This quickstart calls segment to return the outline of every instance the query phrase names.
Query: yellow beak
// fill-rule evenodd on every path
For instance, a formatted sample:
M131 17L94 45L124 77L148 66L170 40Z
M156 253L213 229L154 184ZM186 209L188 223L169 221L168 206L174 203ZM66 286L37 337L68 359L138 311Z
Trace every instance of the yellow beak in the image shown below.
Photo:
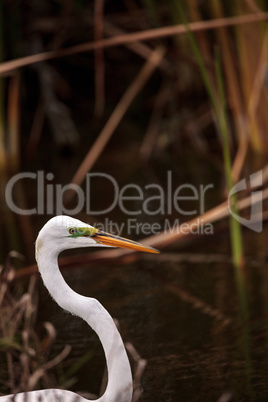
M143 245L137 242L124 238L104 232L100 230L99 230L92 236L96 242L102 244L110 246L123 248L141 251L152 253L159 253L159 251L149 246Z

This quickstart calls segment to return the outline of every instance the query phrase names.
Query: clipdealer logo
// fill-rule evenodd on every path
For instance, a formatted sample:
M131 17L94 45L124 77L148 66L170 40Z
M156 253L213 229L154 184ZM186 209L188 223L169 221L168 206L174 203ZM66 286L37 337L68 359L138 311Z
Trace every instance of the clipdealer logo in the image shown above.
M144 214L149 216L158 215L170 215L175 212L183 216L202 215L205 211L205 200L206 194L210 189L214 187L213 184L195 186L191 184L185 183L180 185L175 188L172 184L172 172L168 170L165 186L154 183L148 184L142 187L134 183L129 183L120 188L117 182L112 176L105 173L89 173L86 177L86 184L85 193L80 186L73 184L64 185L52 183L54 176L51 172L46 174L42 171L38 171L37 173L27 172L20 173L12 177L7 184L5 194L7 204L12 211L18 214L24 215L61 214L76 214L85 209L87 214L94 216L110 213L117 205L123 213L132 216L136 216ZM15 189L18 181L31 180L36 189L36 196L37 204L34 208L24 209L17 204L14 198ZM96 177L99 183L101 182L104 188L109 184L112 185L111 203L104 209L93 210L91 202L91 198L94 193L94 186L91 181ZM67 208L64 204L64 193L69 190L75 191L76 197L76 206L72 208ZM194 201L197 207L193 209L185 206L186 201ZM129 207L129 201L133 202L136 205Z
M61 185L55 183L53 173L37 172L22 172L12 177L7 184L5 194L7 204L14 213L24 215L40 215L45 214L62 215L75 215L82 211L86 212L89 216L108 215L116 206L128 217L119 225L105 217L103 227L97 222L95 226L105 231L119 234L124 233L129 234L133 233L146 235L159 233L163 231L198 234L213 234L213 224L205 223L200 219L192 224L186 223L192 218L204 214L207 193L214 188L213 184L195 186L186 182L175 187L172 177L172 171L167 171L164 185L153 183L147 184L142 187L134 183L129 183L121 187L111 175L104 173L88 173L86 177L85 190L74 184ZM19 205L19 199L16 195L16 186L23 184L27 179L36 190L36 206L26 209ZM109 187L106 206L93 209L93 201L96 197L94 191L94 180L105 189ZM75 206L64 206L64 193L71 189L75 194ZM143 220L147 215L147 223Z
M166 232L179 234L206 235L213 235L213 225L210 223L206 223L201 219L198 218L196 221L191 223L187 222L181 222L177 219L172 220L166 217L161 224L158 222L148 223L150 222L141 222L135 218L129 218L125 221L120 224L109 219L105 218L103 222L98 222L93 224L93 226L100 230L111 233L117 233L120 237L123 233L130 234L134 233L137 235L142 235L144 236L160 234L162 232Z
M14 213L24 215L44 214L53 215L74 215L84 211L91 216L95 216L109 214L115 207L119 207L122 212L129 217L120 225L105 218L103 226L96 222L96 226L106 231L120 234L124 232L129 234L133 232L146 235L159 233L164 230L171 232L175 231L196 234L213 234L212 224L204 223L201 218L192 224L186 222L192 217L201 216L205 211L206 196L209 191L214 188L213 184L195 186L188 183L181 184L175 188L172 178L172 172L168 170L164 187L156 183L148 184L142 187L134 183L129 183L120 188L117 182L111 175L104 173L88 173L86 179L85 192L81 187L74 184L61 185L55 183L53 173L37 172L21 172L11 178L6 187L5 194L7 205ZM228 196L228 205L230 214L244 226L258 233L262 232L263 224L263 193L260 189L263 184L262 170L250 175L248 182L244 178L232 187ZM23 208L19 205L19 201L15 195L18 183L22 184L26 180L30 180L36 191L36 205L28 209ZM251 190L251 207L249 220L239 216L233 207L233 195L245 190ZM109 186L109 196L105 208L93 210L92 201L94 197L94 179L104 187ZM76 205L71 208L65 206L63 201L65 192L71 189L76 195ZM172 219L173 215L185 218L181 222L178 218ZM149 222L144 222L144 215L150 217ZM157 220L153 221L154 216L158 216ZM139 216L143 217L142 222L140 222ZM195 204L195 208L189 206Z

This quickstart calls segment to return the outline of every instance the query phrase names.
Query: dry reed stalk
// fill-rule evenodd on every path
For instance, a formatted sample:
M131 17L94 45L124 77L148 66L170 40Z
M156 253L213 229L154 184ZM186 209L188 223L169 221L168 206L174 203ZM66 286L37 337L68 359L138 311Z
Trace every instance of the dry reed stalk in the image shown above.
M137 42L133 43L131 43L126 45L126 47L134 53L138 55L146 60L150 57L153 50L149 45L143 43ZM105 33L109 36L115 36L128 35L123 30L117 27L109 21L105 20L104 21L104 29ZM159 68L163 70L165 73L169 74L170 72L173 68L172 64L167 60L163 59L159 65Z
M35 389L37 382L45 375L46 371L54 367L63 361L69 354L71 350L71 346L69 345L65 345L64 349L54 358L51 360L43 364L34 371L32 375L28 377L27 386L27 391L29 391Z
M258 24L260 25L242 25L236 28L237 48L240 65L239 67L241 79L241 84L245 105L247 108L252 93L257 69L262 56L262 45L267 29L266 25ZM266 112L268 105L268 97L265 88L261 88L260 97L260 101L253 115L248 115L248 122L250 141L253 147L260 152L268 148L267 136L265 135L268 125L268 116ZM244 2L236 0L233 5L235 13L248 12L250 7ZM265 64L268 62L265 59Z
M234 180L237 180L239 176L239 172L242 170L247 153L249 144L249 132L255 127L250 127L256 118L256 111L258 106L260 102L261 94L264 85L266 70L267 51L268 39L268 31L266 31L263 42L263 44L256 73L253 82L251 93L249 95L249 99L246 100L247 105L248 122L246 123L244 118L241 123L244 128L244 130L247 134L246 136L240 135L238 139L238 150L234 159L233 166L233 176Z
M231 46L230 45L231 39L229 31L224 27L217 29L216 34L219 42L221 54L221 58L224 70L224 75L226 79L226 88L228 96L228 105L229 105L233 115L236 135L238 142L238 153L233 165L232 174L234 182L236 182L240 176L246 154L249 134L247 126L244 121L245 111L241 96L241 89L239 85L239 81L236 66L235 56ZM222 4L216 0L211 0L211 9L213 17L222 18L224 14Z
M238 140L238 148L235 156L234 159L232 167L232 177L234 182L237 182L239 178L244 165L248 149L249 141L248 135L244 136L243 134L243 138L239 137ZM248 131L248 127L247 124L243 121L241 121L241 129L243 125L245 133L249 132Z
M31 219L32 219L30 215L26 215L20 214L17 215L17 219L20 229L21 236L19 236L16 223L14 214L7 208L7 213L9 217L10 222L12 222L14 226L13 225L12 231L13 237L17 236L19 240L17 240L19 244L23 243L24 255L26 256L27 260L32 261L32 249L34 242L35 238L33 232L33 227ZM14 197L19 200L19 204L23 209L27 210L27 202L26 191L25 187L21 181L18 181L15 188L14 193Z
M140 398L142 393L141 382L142 377L146 366L147 365L147 361L141 357L137 351L134 347L132 343L129 342L124 344L128 352L134 361L135 365L133 377L133 391L132 402L137 402Z
M206 63L211 61L211 51L210 49L206 31L200 31L195 37L195 38L198 43L201 52L204 58L205 62ZM198 0L192 0L188 1L188 11L192 21L194 22L198 22L202 21L202 17L200 13ZM191 24L190 22L189 25Z
M4 190L6 187L8 175L18 172L20 164L19 134L20 118L20 73L15 71L8 76L9 83L7 97L7 128L2 119L3 126L0 124L0 137L2 128L4 130L3 139L4 143L0 145L4 147L3 152L5 153L4 158L4 162L0 160L0 199L3 210L1 211L5 221L8 222L7 228L7 232L9 247L13 249L19 249L19 244L21 244L16 227L15 217L12 211L8 207L5 198ZM31 238L28 245L30 247L26 247L26 252L27 256L33 255L31 251L27 254L27 251L31 249L33 242L33 238ZM25 240L29 239L30 234L33 230L30 224L29 229L25 232ZM19 182L15 192L17 196L24 191L23 190ZM28 216L20 216L24 222L28 221ZM27 224L22 225L22 229L27 229Z
M9 71L35 63L48 60L72 55L80 53L92 51L97 49L111 47L121 45L125 45L136 42L166 37L183 34L187 32L186 28L184 24L153 29L140 32L135 32L106 39L96 42L87 42L64 49L54 50L38 54L32 55L9 61L4 62L0 64L0 75ZM246 14L233 17L222 18L213 20L193 22L188 24L189 29L194 32L206 30L215 29L226 26L234 26L252 23L253 22L264 21L268 19L268 13L260 12L262 13L250 14Z
M261 11L262 11L260 7L256 4L255 0L245 0L245 2L248 6L249 9L253 12L257 13Z
M144 86L157 66L162 60L164 52L163 48L157 48L152 54L148 61L146 62L137 76L133 81L121 98L107 122L95 142L90 149L71 181L71 184L80 185L100 155L106 145L134 99ZM73 189L65 192L65 198L64 200L67 204L71 200L74 194Z
M0 327L1 336L5 341L7 345L6 352L7 367L9 386L11 389L15 389L16 382L13 358L14 358L14 351L12 354L12 348L17 352L21 349L16 343L14 339L16 333L22 317L25 310L27 295L22 296L20 299L15 299L10 291L10 287L14 274L14 269L11 263L11 259L12 255L10 254L7 259L4 267L1 272L1 304ZM15 253L13 253L14 257Z
M17 172L19 168L20 163L19 158L20 153L19 150L19 143L20 109L19 103L20 95L20 75L18 71L13 73L10 79L8 95L8 106L7 110L8 118L8 144L9 158L9 168L10 172Z
M67 356L70 351L70 346L65 347L62 352L50 361L44 360L44 356L55 339L55 330L51 323L44 324L48 336L44 341L40 341L34 330L34 327L37 305L35 298L36 294L36 276L31 277L27 292L20 297L14 289L13 280L15 271L10 258L20 258L19 253L13 252L9 254L5 264L0 273L0 305L1 309L0 322L1 349L5 354L7 363L8 387L13 394L19 391L30 391L35 387L38 380L42 377L45 381L49 378L47 371L57 365ZM48 387L52 385L48 383Z
M235 183L238 179L242 170L247 152L248 146L249 133L248 127L245 121L245 103L242 98L241 88L238 84L238 78L234 53L229 45L231 40L229 32L226 28L226 25L216 30L216 33L221 52L221 58L226 79L226 84L228 96L228 103L232 112L234 121L235 129L237 136L238 146L238 150L236 154L232 168L232 176ZM204 36L199 33L196 39L199 43L199 47L202 52L205 62L213 63L214 56L211 54L211 50L207 44L208 42ZM222 5L216 0L210 0L211 5L210 9L213 16L217 19L222 19L224 15ZM191 4L195 7L189 7L189 12L195 20L201 18L196 0L192 0Z
M71 23L70 22L75 10L74 11L75 1L73 0L65 0L62 4L61 11L57 20L56 26L55 33L52 40L49 45L53 49L59 49L63 44L68 36L68 31L70 28Z
M95 106L94 113L96 117L101 117L103 114L105 106L105 74L104 53L104 49L100 48L95 50L95 70L94 68L95 74ZM104 0L95 0L94 5L94 38L95 42L101 41L103 38L103 22L104 4Z
M268 42L268 30L266 30L263 40L262 48L260 54L259 59L253 80L252 89L248 99L248 113L250 121L252 121L256 118L257 109L262 100L262 92L265 85L266 74L267 68L267 58L268 54L267 50Z
M1 308L0 323L0 327L2 338L9 339L11 331L12 335L12 326L8 324L7 320L7 316L9 317L13 312L14 306L14 302L13 298L9 298L10 300L9 306L6 307L4 303L5 299L9 292L9 288L10 284L14 277L14 272L13 268L10 263L10 258L8 258L7 261L5 273L3 267L1 267L1 276L4 279L1 281L2 285L0 289L1 298L1 302L0 306ZM7 369L9 381L9 386L14 387L15 385L15 378L14 373L12 356L11 352L8 348L6 352Z
M43 101L40 96L40 98L37 105L34 116L29 137L29 139L26 151L26 157L30 157L36 154L41 135L45 120L45 109Z
M3 187L5 180L4 175L7 169L7 159L5 141L5 130L4 111L4 105L3 98L4 100L3 91L3 81L4 81L3 77L0 77L0 188L5 188Z

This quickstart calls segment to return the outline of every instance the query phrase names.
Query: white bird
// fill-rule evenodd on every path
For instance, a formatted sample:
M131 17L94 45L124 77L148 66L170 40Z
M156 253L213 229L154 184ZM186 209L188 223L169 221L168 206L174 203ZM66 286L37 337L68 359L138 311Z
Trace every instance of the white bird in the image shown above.
M123 342L111 316L107 311L96 299L83 296L73 291L64 280L58 265L58 256L63 250L80 247L105 246L112 246L155 253L159 253L156 249L120 237L108 234L78 220L67 216L56 216L48 221L40 231L36 241L36 260L43 281L53 299L65 310L84 319L97 334L102 344L106 359L108 374L108 383L104 394L96 402L131 402L133 389L132 375L130 365ZM71 391L58 389L47 389L0 397L0 402L55 402L88 402L88 400Z

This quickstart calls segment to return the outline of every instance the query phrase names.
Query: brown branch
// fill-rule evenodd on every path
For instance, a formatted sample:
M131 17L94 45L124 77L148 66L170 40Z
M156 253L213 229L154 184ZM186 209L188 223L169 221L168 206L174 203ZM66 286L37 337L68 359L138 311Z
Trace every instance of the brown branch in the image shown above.
M148 30L140 32L134 32L129 34L116 36L111 38L105 39L95 42L88 42L76 45L65 49L55 50L33 55L1 63L0 66L0 74L25 66L43 61L72 55L80 53L92 51L97 49L123 45L136 42L172 36L186 33L186 29L185 25L181 24L175 26L171 26ZM194 32L205 30L216 29L220 27L224 27L261 21L268 19L268 13L262 13L251 14L247 14L233 17L213 19L214 20L192 22L187 25L189 29Z

